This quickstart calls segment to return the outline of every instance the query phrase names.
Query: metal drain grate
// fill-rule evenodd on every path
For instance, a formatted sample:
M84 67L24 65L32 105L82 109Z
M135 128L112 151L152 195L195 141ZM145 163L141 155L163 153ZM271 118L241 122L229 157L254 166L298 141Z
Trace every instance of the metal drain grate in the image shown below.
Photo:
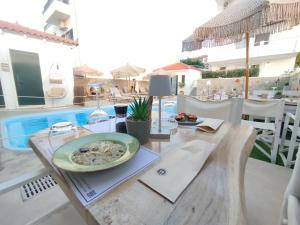
M25 201L34 197L47 190L56 186L57 184L57 182L53 179L51 175L48 175L32 181L26 184L21 187L21 194L23 201Z

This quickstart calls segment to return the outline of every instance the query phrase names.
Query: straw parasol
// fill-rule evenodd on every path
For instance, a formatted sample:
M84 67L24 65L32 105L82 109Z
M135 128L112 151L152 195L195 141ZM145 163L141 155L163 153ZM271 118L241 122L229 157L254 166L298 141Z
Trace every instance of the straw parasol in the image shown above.
M130 78L133 77L139 76L140 74L145 72L145 69L137 66L131 65L127 63L127 64L117 68L111 71L111 73L114 79L119 78L126 78L126 81L128 78L128 85L130 82Z
M82 76L88 78L96 78L94 77L98 78L98 77L103 75L103 73L86 65L81 66L75 67L73 69L73 74L76 76Z
M131 65L127 63L126 65L119 67L111 71L112 76L115 78L123 78L139 76L140 74L145 72L145 69L137 66Z
M195 42L201 42L203 46L211 47L228 44L240 41L245 37L246 39L246 64L245 75L246 79L245 86L245 98L248 97L249 69L249 47L250 35L269 33L273 34L274 33L290 29L300 23L300 0L234 0L219 14L205 23L194 31L193 37Z

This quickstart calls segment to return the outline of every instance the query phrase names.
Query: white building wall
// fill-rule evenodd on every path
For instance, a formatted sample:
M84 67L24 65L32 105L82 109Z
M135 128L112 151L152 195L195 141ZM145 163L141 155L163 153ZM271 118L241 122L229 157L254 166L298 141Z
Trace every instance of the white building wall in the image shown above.
M269 44L264 46L262 42L260 46L254 46L254 38L251 38L250 43L250 65L261 65L261 69L260 76L279 76L285 71L294 69L295 58L298 52L300 52L300 25L299 25L290 30L270 35ZM187 58L195 58L204 55L208 55L208 63L213 71L221 69L220 67L226 66L227 71L228 69L245 68L246 48L236 48L236 44L232 44L228 45L209 48L204 48L196 51L188 52L183 52L180 59Z
M292 71L294 67L296 58L295 54L294 56L287 55L287 56L277 59L276 58L270 59L266 58L266 59L255 60L254 62L253 59L251 65L259 65L259 77L270 77L279 76L284 74L288 71ZM211 65L210 69L213 71L220 71L221 66L222 67L226 67L226 70L242 69L245 68L245 63L242 59L240 62L236 62L232 63L228 62L224 62L219 64L218 63Z
M49 83L49 74L52 63L58 63L60 67L60 72L63 77L63 84L59 86L65 88L66 92L66 96L62 99L45 99L45 106L57 106L69 104L73 104L73 91L74 83L73 76L74 52L76 48L73 46L69 46L44 40L37 39L29 37L25 37L21 35L5 32L0 35L0 63L5 63L9 64L9 72L4 72L0 69L0 77L4 95L5 104L7 109L14 109L19 107L17 99L17 96L12 67L9 51L10 49L23 51L37 53L39 57L43 86L44 96L47 97L47 93L53 85Z
M182 80L182 76L185 75L185 86L183 88L179 88L179 91L184 91L184 93L188 95L191 91L193 87L197 87L197 80L201 79L202 77L202 75L200 71L194 70L187 70L185 71L175 72L175 73L178 77L178 82L181 82Z
M260 71L259 76L262 77L270 77L279 76L290 70L294 68L295 62L296 57L289 57L289 58L274 60L267 62L262 63L259 65Z

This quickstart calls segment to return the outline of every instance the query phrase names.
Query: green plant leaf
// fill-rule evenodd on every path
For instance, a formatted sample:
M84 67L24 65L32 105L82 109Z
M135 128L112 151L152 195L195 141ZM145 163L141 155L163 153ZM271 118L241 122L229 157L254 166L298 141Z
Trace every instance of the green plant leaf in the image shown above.
M130 108L132 112L130 113L130 117L134 120L143 120L143 121L147 120L149 114L148 103L149 99L147 98L140 97L138 98L134 98L133 102L130 104Z

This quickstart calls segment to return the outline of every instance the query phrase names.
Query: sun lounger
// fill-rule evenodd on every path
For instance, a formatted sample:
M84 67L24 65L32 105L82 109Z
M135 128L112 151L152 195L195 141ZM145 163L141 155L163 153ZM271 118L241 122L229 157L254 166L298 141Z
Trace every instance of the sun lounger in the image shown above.
M131 101L132 99L133 98L128 96L124 96L120 93L119 89L114 87L115 88L110 88L111 95L112 97L110 98L114 101Z

